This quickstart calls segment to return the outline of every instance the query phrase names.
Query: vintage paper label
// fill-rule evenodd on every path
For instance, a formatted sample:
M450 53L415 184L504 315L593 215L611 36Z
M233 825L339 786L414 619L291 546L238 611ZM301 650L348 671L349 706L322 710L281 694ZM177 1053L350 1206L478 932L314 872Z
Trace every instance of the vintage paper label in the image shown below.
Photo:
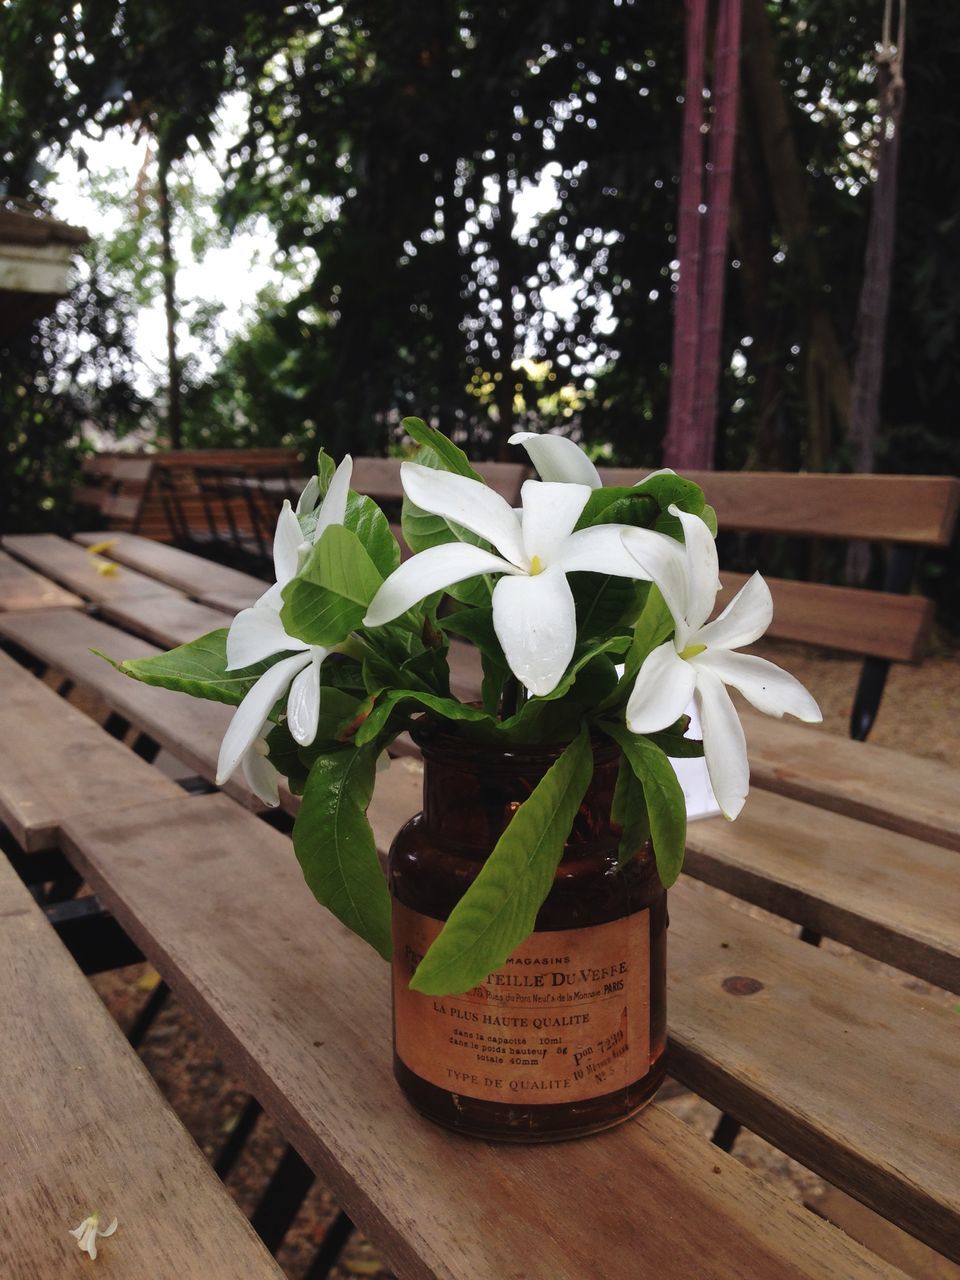
M622 1089L645 1076L650 1067L650 922L648 909L606 924L570 930L534 933L486 982L462 995L434 997L411 991L408 985L417 963L442 928L442 922L415 912L394 901L394 1009L397 1055L414 1074L448 1091L481 1100L528 1105L583 1101Z

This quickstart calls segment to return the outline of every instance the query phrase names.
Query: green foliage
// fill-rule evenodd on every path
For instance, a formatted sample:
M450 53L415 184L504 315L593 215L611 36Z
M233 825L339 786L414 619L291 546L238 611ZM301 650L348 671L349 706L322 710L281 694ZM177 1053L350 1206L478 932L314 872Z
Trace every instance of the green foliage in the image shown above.
M669 888L680 874L685 850L686 810L683 792L677 777L665 753L650 738L634 735L619 725L603 725L604 730L620 747L643 793L643 812L631 785L620 790L617 811L629 834L624 837L627 842L635 840L647 821L659 876L664 888Z
M271 667L277 659L273 658L235 672L227 671L226 645L227 631L225 627L154 657L122 661L114 664L121 672L147 684L187 693L193 696L238 706L262 673Z
M280 616L288 633L310 644L329 647L343 642L361 623L370 602L384 579L357 535L340 524L327 527L311 551L299 574L283 590L284 605Z

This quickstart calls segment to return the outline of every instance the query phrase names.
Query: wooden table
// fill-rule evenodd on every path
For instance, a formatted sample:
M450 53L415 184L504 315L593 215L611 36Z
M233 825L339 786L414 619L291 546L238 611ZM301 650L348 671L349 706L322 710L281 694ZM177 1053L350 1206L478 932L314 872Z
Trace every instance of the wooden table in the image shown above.
M511 1148L457 1138L420 1119L400 1097L391 1078L388 979L384 963L315 904L304 885L286 834L261 821L256 800L238 783L229 795L191 795L71 706L21 664L38 666L71 681L201 776L212 778L225 709L135 685L90 657L90 646L127 658L182 639L186 619L230 618L209 601L249 602L263 585L193 557L159 560L151 545L127 538L114 549L120 570L106 579L90 568L88 552L64 542L10 538L7 553L90 603L100 618L64 601L0 615L0 791L0 818L29 857L65 855L202 1024L235 1073L403 1277L518 1277L534 1280L845 1277L960 1276L960 1207L958 1015L919 979L960 988L956 845L936 823L926 839L893 833L875 796L859 818L769 790L756 790L737 825L706 821L690 827L690 871L795 923L776 928L685 877L671 893L669 992L672 1075L832 1184L831 1213L851 1226L862 1211L873 1252L795 1202L655 1102L631 1123L599 1137L543 1148ZM419 803L419 765L399 759L381 780L371 814L380 849ZM815 929L915 976L915 982L798 939L795 924ZM2 907L0 958L12 908ZM13 1105L9 1125L27 1123ZM789 833L807 829L807 845Z

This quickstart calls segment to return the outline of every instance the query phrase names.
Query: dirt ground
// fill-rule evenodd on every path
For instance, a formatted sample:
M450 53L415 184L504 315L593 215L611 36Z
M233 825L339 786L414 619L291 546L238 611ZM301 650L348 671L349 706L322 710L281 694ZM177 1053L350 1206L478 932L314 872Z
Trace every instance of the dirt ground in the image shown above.
M144 1062L204 1152L212 1157L229 1133L247 1098L220 1061L203 1031L189 1013L171 999L140 1049ZM871 741L939 760L960 769L960 652L942 643L922 667L894 667ZM859 666L858 661L813 652L796 646L770 642L754 649L791 670L813 691L824 712L824 730L845 735ZM819 1178L754 1135L743 1131L734 1148L735 1157L773 1181L793 1200L815 1201L826 1187ZM262 1117L226 1184L245 1212L251 1212L284 1146L281 1135L266 1117ZM290 1280L300 1280L337 1208L328 1192L315 1184L277 1256ZM146 965L97 977L93 983L122 1026L128 1027L155 984L156 976ZM358 1233L353 1236L333 1275L340 1280L360 1276L383 1280L391 1275L371 1244ZM670 1082L661 1096L665 1104L705 1136L712 1134L719 1112L702 1100ZM866 966L889 980L929 994L929 987L835 944L825 944L854 964ZM794 932L794 927L768 916L772 926ZM936 993L953 1005L957 997ZM699 891L713 895L714 890L700 885ZM738 902L738 908L765 915Z

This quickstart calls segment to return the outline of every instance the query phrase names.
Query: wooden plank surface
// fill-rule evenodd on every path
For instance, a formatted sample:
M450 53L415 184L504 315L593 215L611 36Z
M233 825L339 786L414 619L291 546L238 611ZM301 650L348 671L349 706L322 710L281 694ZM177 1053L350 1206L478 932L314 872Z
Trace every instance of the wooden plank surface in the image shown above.
M161 650L84 614L72 614L62 619L59 611L37 612L25 615L0 616L0 634L103 700L106 705L206 779L213 782L220 744L235 708L144 684L122 674L90 650L97 649L117 660L151 656ZM249 789L238 772L223 789L250 809L259 810L264 807Z
M0 613L34 609L54 608L80 608L84 604L80 598L30 569L4 552L0 552Z
M960 867L956 852L756 788L735 824L715 817L688 824L686 869L697 878L946 989L960 992Z
M5 654L0 653L0 819L9 827L20 846L29 851L55 847L61 822L70 815L88 812L115 813L130 805L182 795L178 787L58 696Z
M955 1260L960 1260L960 1198L957 1088L960 1060L957 1015L944 1005L770 928L767 923L726 907L684 878L671 892L668 976L671 1073L776 1145L909 1232Z
M744 709L741 713L748 744L753 785L924 840L960 851L960 788L957 771L940 762L868 743L857 742L785 719L777 720Z
M4 1045L0 1065L0 1270L12 1280L62 1280L94 1274L107 1280L233 1280L259 1277L280 1279L282 1274L169 1106L109 1014L5 859L0 858L0 986L3 992ZM101 1242L95 1264L82 1252L69 1232L94 1210L101 1213L104 1227L114 1215L119 1223L116 1233Z
M234 613L253 604L266 589L269 584L253 576L169 545L134 534L100 532L76 534L74 539L85 547L108 539L112 543L107 553L114 560L175 588L203 603Z
M888 1276L892 1269L792 1204L654 1104L634 1122L595 1138L538 1148L498 1146L452 1136L416 1116L398 1095L391 1078L388 973L380 958L316 906L303 883L287 839L219 796L146 807L117 821L91 816L72 822L64 840L68 853L186 1003L202 1018L235 1069L356 1221L379 1243L403 1280L521 1276L526 1280L580 1280L590 1274L613 1280L820 1277ZM603 1195L577 1195L576 1188L602 1188Z
M716 509L721 530L883 541L940 547L949 545L960 502L960 480L950 476L850 475L803 473L690 471L683 473L702 487L707 499ZM638 470L599 468L605 484L634 484L644 473Z
M904 595L772 578L766 578L774 603L773 621L767 633L769 637L796 641L862 655L869 655L896 661L917 662L924 656L934 618L934 601L918 595ZM748 580L748 575L721 572L724 589L717 601L718 614Z
M2 540L3 546L10 554L90 601L103 605L140 598L175 599L181 594L154 579L124 567L109 574L98 573L97 565L106 563L108 558L93 556L76 544L52 534L31 534L27 535L7 535Z
M103 603L98 607L101 615L164 649L187 643L209 632L230 626L232 615L216 608L196 602L169 588L165 588L171 594L162 598L148 597L121 599Z

